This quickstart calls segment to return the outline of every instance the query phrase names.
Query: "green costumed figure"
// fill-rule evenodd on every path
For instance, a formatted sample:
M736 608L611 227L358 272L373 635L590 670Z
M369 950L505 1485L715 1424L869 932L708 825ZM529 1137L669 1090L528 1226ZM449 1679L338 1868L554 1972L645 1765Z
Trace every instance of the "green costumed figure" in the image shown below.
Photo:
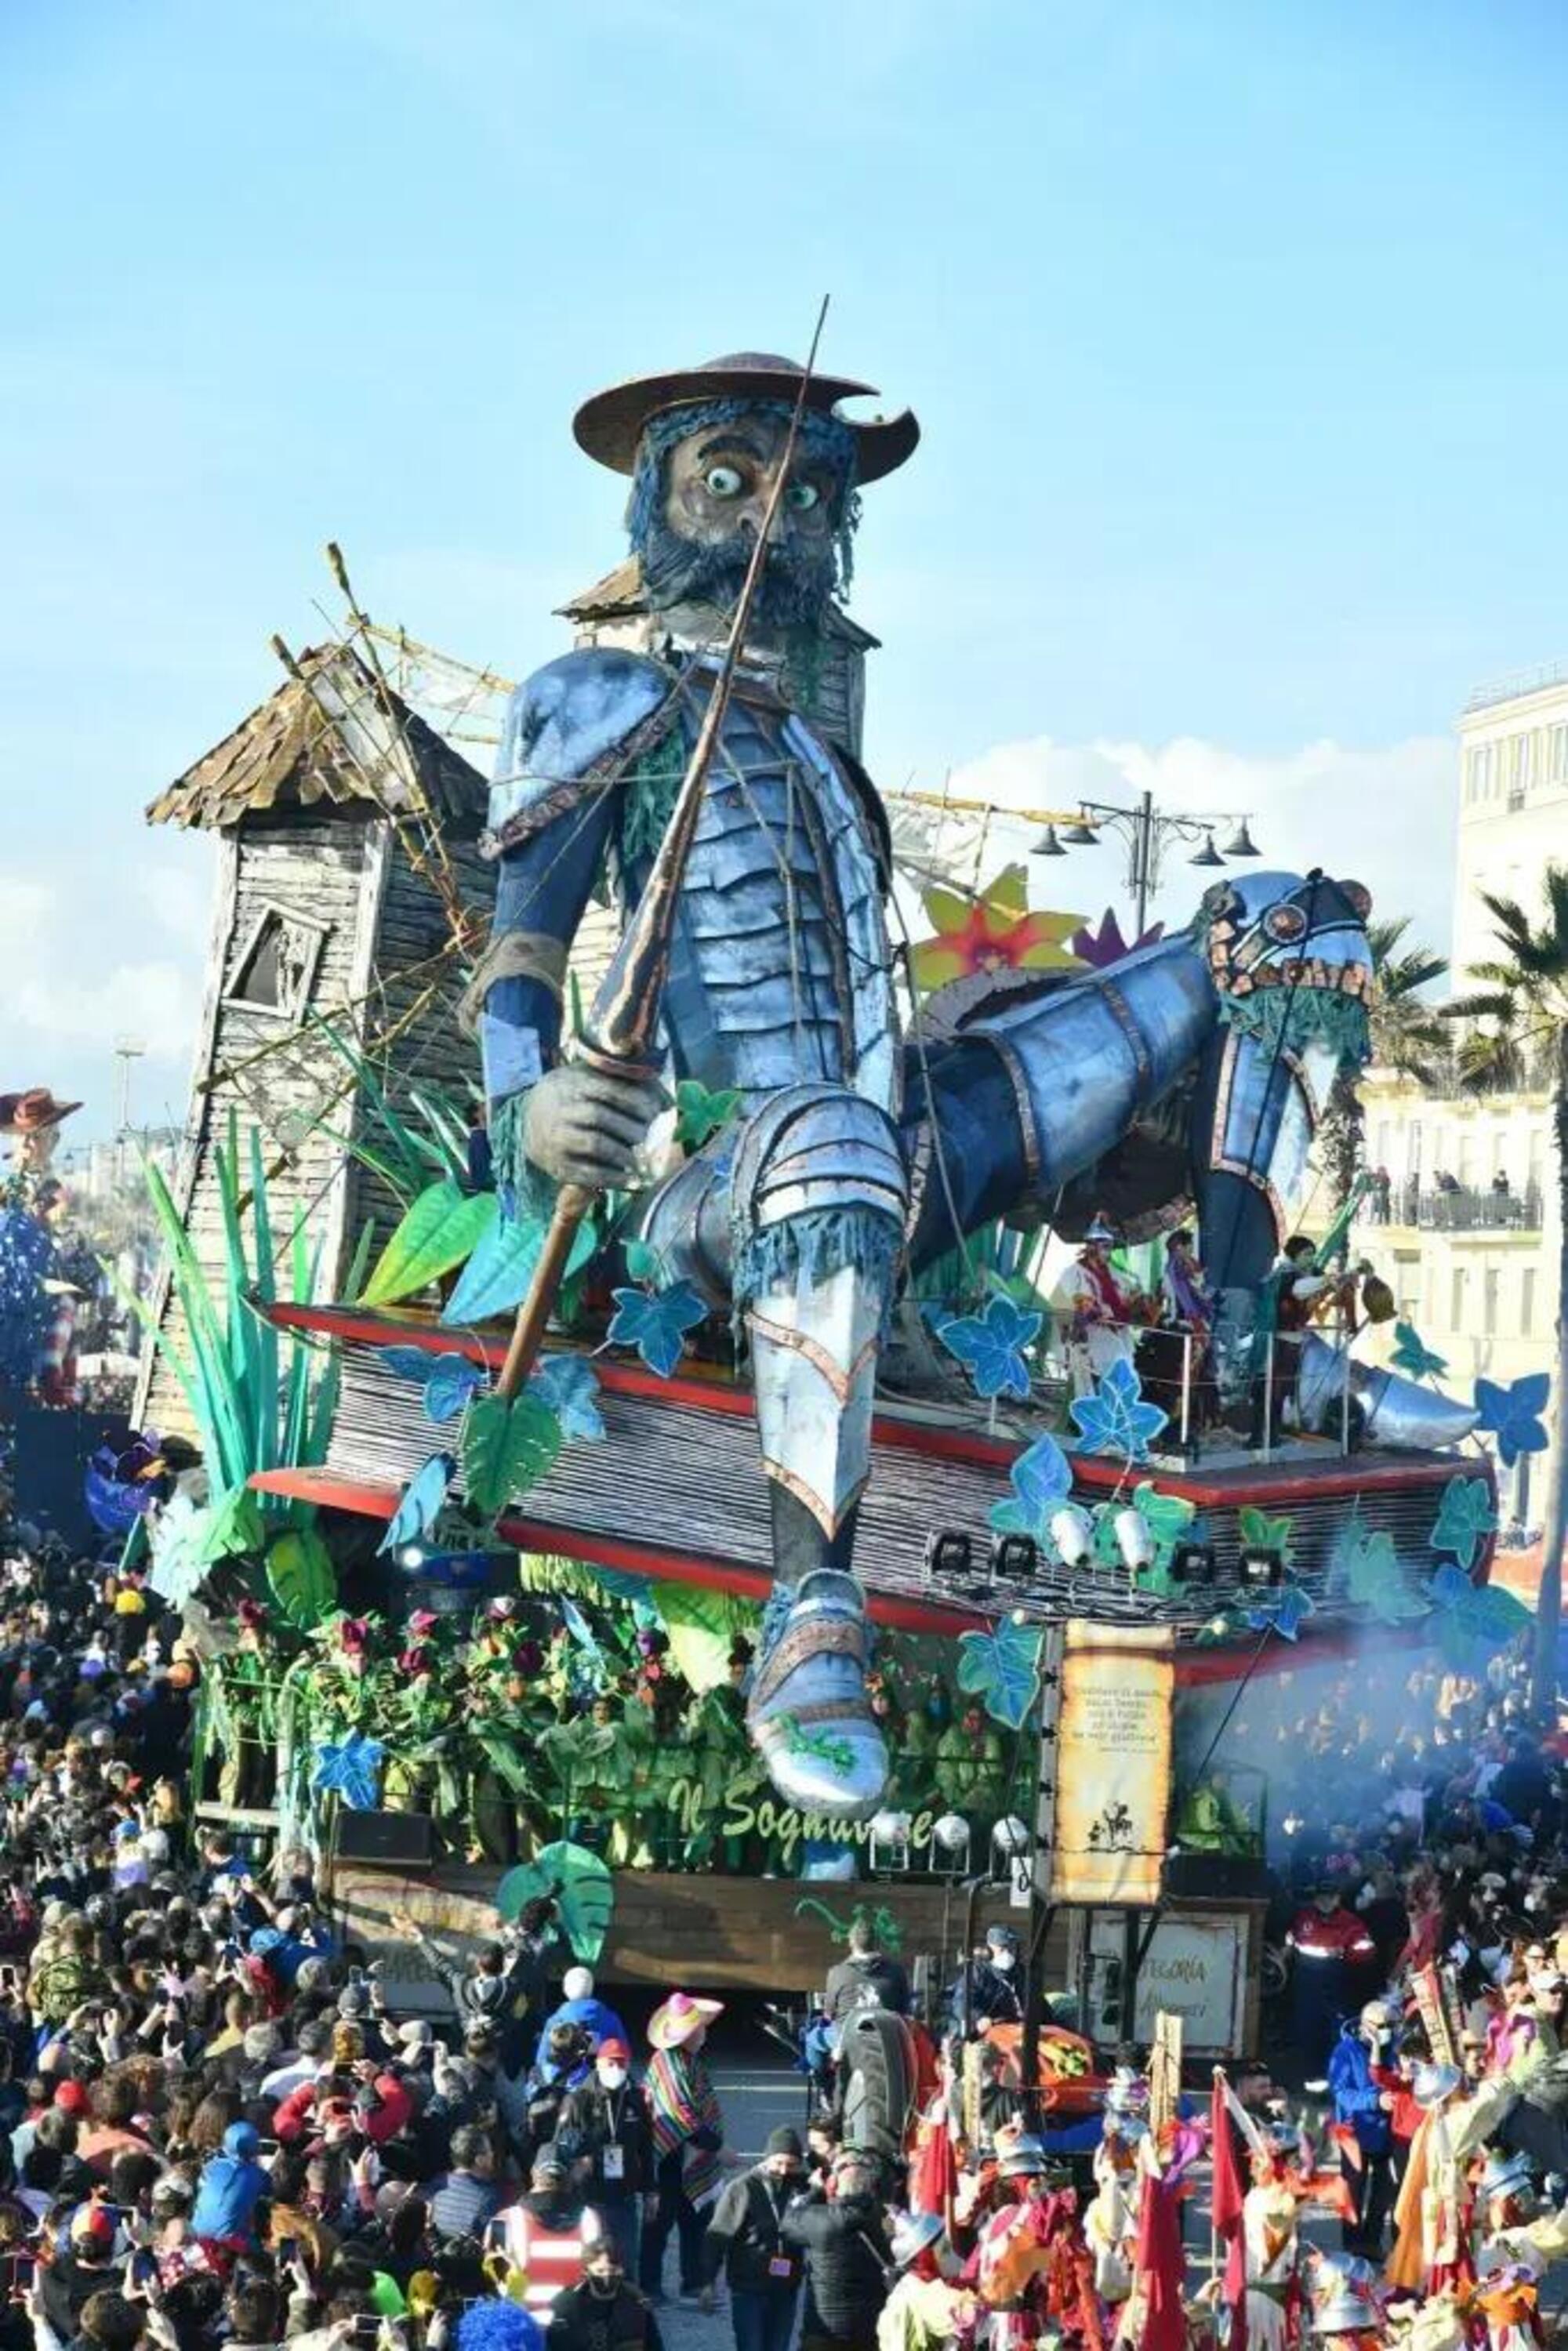
M1000 1739L988 1725L980 1706L967 1705L957 1721L941 1735L936 1749L936 1786L944 1804L967 1817L977 1837L986 1835L1000 1813L1006 1780L1005 1761Z
M700 1824L692 1844L691 1859L699 1865L709 1865L731 1797L760 1782L762 1773L746 1728L745 1678L753 1656L752 1644L738 1635L731 1646L726 1680L700 1694L688 1712L695 1750L695 1776L701 1803ZM722 1839L726 1867L737 1874L745 1867L747 1839L731 1835Z
M1193 1786L1181 1800L1175 1825L1175 1842L1187 1852L1243 1857L1255 1855L1260 1849L1260 1837L1229 1792L1228 1778L1223 1771L1214 1771Z

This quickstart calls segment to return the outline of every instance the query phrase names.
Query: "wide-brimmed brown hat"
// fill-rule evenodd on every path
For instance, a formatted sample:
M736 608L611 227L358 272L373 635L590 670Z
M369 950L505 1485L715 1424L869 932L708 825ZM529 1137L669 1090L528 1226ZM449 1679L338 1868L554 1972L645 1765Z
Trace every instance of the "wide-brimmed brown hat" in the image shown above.
M794 403L804 371L799 363L775 354L747 352L726 355L693 369L629 380L589 398L573 419L574 438L587 454L613 471L632 475L643 431L652 418L681 405L733 397ZM907 460L919 441L919 424L907 409L893 418L837 418L853 434L857 454L857 482L863 484L884 476ZM839 402L875 396L876 388L853 380L814 374L805 398L809 410L835 416Z
M0 1133L36 1133L57 1124L81 1106L80 1102L58 1102L48 1087L36 1087L17 1092L0 1093Z

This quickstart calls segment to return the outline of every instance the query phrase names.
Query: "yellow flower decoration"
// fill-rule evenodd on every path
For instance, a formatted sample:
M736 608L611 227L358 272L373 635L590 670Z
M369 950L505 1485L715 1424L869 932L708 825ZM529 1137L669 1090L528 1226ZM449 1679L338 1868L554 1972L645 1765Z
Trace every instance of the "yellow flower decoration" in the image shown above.
M925 893L922 902L935 935L915 944L910 959L915 984L925 993L974 973L1009 969L1071 969L1081 963L1065 943L1080 927L1083 918L1074 914L1028 911L1026 869L1020 864L1008 867L979 896L939 885Z

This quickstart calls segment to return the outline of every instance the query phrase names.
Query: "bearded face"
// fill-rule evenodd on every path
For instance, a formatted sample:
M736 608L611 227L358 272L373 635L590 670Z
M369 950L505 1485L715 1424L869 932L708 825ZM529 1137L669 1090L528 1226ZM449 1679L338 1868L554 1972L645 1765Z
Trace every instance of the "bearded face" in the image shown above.
M676 410L653 421L640 454L629 524L649 602L656 611L699 603L726 615L734 611L781 465L789 432L789 414L770 404L726 402L708 409ZM844 559L852 520L852 439L846 428L825 416L804 417L775 521L754 609L762 630L821 629L844 579Z

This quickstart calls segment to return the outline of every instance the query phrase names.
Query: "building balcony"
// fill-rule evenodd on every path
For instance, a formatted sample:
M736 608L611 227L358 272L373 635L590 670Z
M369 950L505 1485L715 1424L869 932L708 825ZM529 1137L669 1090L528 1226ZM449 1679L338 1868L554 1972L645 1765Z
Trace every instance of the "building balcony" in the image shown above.
M1358 1220L1366 1225L1397 1225L1417 1229L1483 1235L1539 1233L1542 1224L1542 1198L1540 1186L1532 1184L1517 1192L1464 1187L1422 1189L1413 1185L1395 1183L1385 1196L1375 1185L1363 1198Z

